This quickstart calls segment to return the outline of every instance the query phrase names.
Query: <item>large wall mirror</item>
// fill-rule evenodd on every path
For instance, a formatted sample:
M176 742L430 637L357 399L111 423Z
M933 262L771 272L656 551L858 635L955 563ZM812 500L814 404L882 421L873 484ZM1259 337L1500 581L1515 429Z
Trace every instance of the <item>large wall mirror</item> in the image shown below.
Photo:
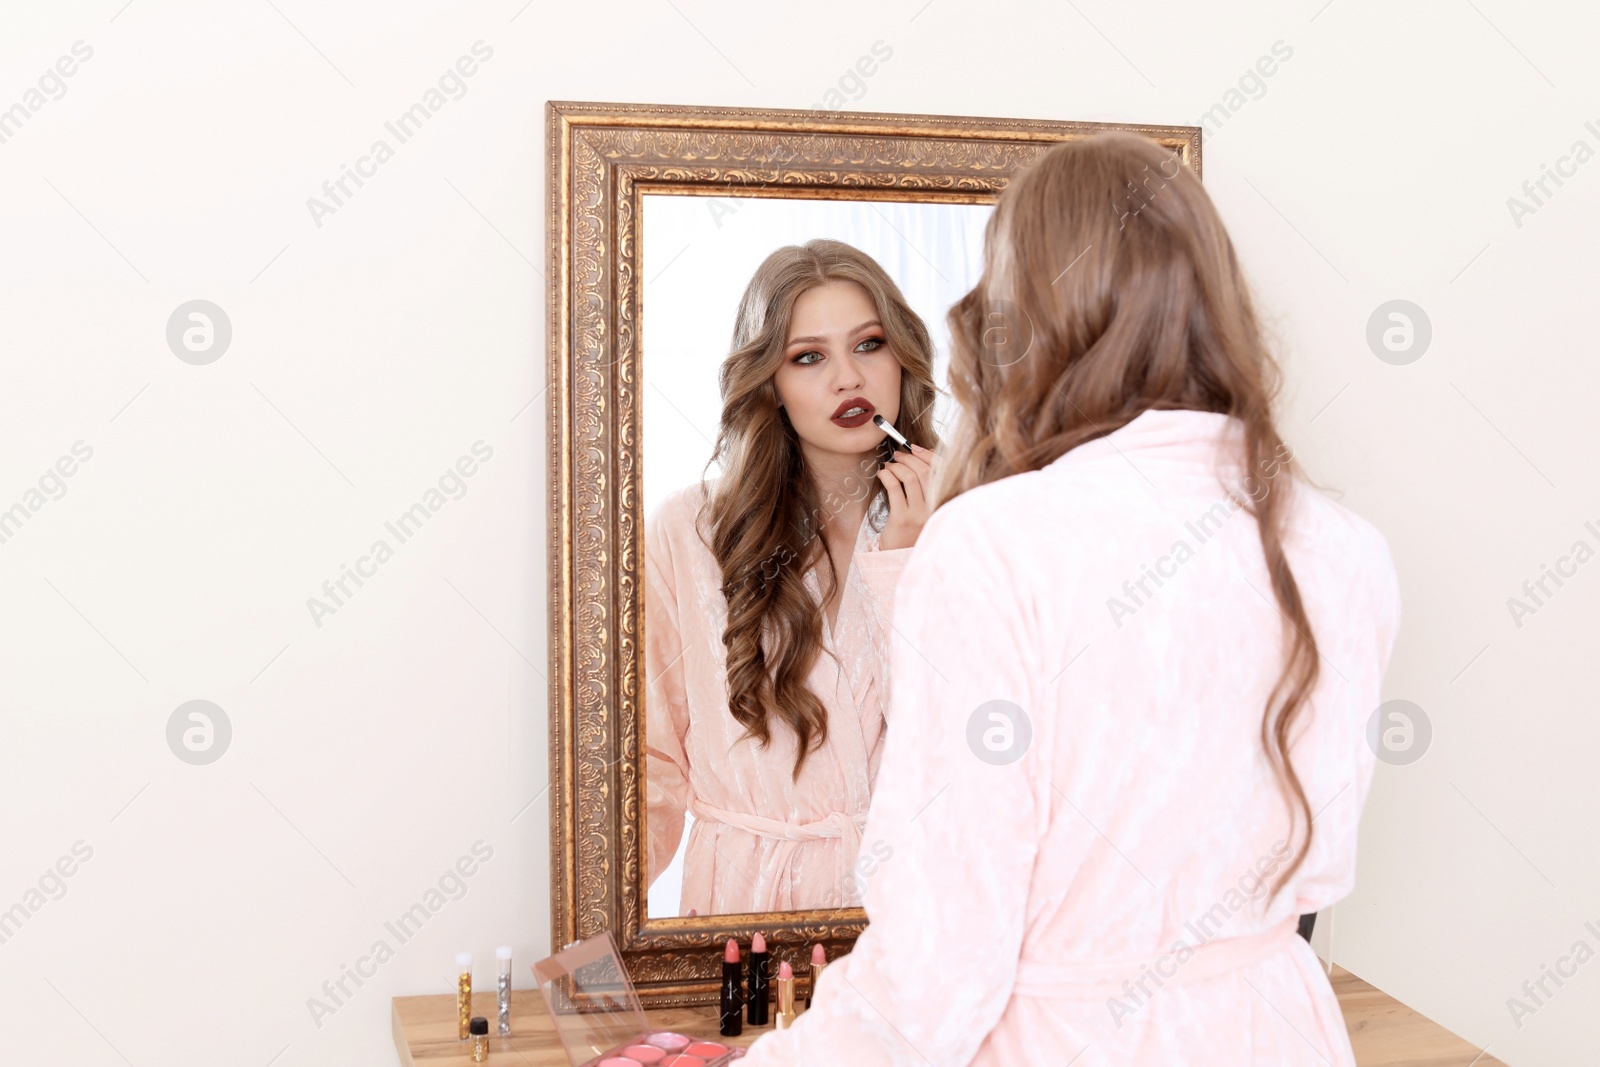
M1169 147L1178 162L1200 172L1199 128L934 116L550 102L547 107L551 526L549 530L552 925L554 947L611 930L642 998L656 1007L714 1001L723 942L762 931L775 956L802 966L814 941L826 944L831 958L847 950L866 922L845 878L813 878L798 900L788 877L796 850L767 824L795 825L794 795L762 785L760 763L704 728L668 743L652 741L646 656L647 520L666 502L719 473L712 454L723 412L719 374L729 353L741 297L761 264L777 250L821 238L845 243L876 260L930 331L937 396L931 417L941 430L951 418L943 388L949 341L944 313L980 276L985 223L1009 177L1052 143L1115 128L1142 133ZM824 771L858 807L871 799L865 750L858 735ZM732 809L744 826L766 827L752 850L717 849L703 816ZM680 651L700 671L720 653L715 624L680 628L695 644ZM696 595L677 589L679 608L698 600L712 622L724 607L715 583L700 582ZM848 823L831 835L853 844Z

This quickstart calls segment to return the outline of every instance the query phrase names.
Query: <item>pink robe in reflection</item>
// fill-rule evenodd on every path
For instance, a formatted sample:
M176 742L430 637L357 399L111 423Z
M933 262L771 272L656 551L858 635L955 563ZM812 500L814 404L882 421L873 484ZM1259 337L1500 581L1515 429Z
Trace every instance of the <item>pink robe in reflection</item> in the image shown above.
M1264 886L1281 871L1288 812L1258 739L1262 711L1281 664L1282 624L1251 515L1231 508L1212 468L1222 437L1241 426L1227 416L1193 411L1147 411L1121 429L1073 450L1042 469L981 486L932 513L897 586L891 666L892 722L864 836L891 850L866 883L867 930L823 975L811 1010L754 1043L744 1067L818 1064L1012 1067L1036 1062L1091 1067L1354 1067L1338 1001L1311 947L1295 933L1297 917L1340 901L1355 885L1357 828L1377 758L1365 739L1400 623L1399 585L1387 542L1374 526L1301 481L1294 487L1287 552L1321 656L1321 676L1295 729L1293 758L1315 817L1316 835L1304 863L1268 908ZM1009 750L1004 721L988 718L994 700L1013 702Z
M717 914L854 906L860 903L855 867L885 730L883 693L888 660L889 615L895 584L912 548L879 551L878 535L864 519L844 583L835 628L823 620L823 646L807 683L829 712L826 745L810 754L797 782L791 776L798 741L787 724L775 722L767 749L741 737L744 728L729 715L723 632L727 613L717 562L693 526L705 489L696 482L664 499L646 523L645 649L648 861L652 879L669 865L683 836L686 809L694 816L684 861L680 913ZM820 579L813 569L804 581L820 603Z

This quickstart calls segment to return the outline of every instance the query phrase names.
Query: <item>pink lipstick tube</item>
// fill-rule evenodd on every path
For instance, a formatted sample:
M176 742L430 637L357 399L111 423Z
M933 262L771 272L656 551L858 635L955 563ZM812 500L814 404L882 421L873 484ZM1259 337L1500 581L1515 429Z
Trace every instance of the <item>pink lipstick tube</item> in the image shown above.
M726 944L720 993L720 1033L724 1036L739 1036L742 1032L742 1010L741 967L737 942L731 937Z

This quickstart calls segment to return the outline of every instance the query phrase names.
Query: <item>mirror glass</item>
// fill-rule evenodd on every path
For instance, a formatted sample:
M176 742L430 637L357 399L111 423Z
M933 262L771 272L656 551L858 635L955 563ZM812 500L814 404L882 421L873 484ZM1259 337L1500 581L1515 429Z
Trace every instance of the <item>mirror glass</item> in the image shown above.
M853 567L840 591L835 619L842 656L830 655L833 633L827 625L808 689L826 689L828 743L810 755L798 782L792 776L796 744L786 722L773 722L774 741L764 749L740 734L727 702L727 657L720 638L728 611L712 549L692 546L683 518L700 482L721 476L711 461L723 410L718 376L729 354L740 300L762 261L780 248L822 237L842 242L876 260L923 323L932 342L935 433L947 435L952 405L945 386L949 339L944 315L981 274L984 229L992 204L645 194L640 229L642 459L646 646L644 709L647 736L638 747L646 763L646 886L649 918L859 906L862 878L879 858L860 834L885 728L870 673L887 675L886 643L864 653L856 640L870 612L859 572ZM820 346L822 353L872 352L888 343L881 328L850 332L876 310L869 291L848 281L839 300L811 301L814 321L849 325ZM856 551L864 550L873 522L863 520ZM868 423L864 433L877 445L883 436Z

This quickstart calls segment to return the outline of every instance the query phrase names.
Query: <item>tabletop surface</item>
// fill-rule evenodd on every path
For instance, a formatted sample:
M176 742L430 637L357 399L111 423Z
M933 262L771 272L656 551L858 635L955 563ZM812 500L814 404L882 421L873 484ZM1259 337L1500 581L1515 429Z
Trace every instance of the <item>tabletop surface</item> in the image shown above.
M1460 1067L1470 1062L1475 1067L1505 1067L1500 1061L1486 1054L1474 1060L1480 1050L1344 969L1335 966L1331 980L1340 1002L1359 1067ZM469 1043L458 1040L455 995L448 993L392 998L393 1037L402 1067L471 1067ZM541 994L535 989L512 991L511 1035L503 1039L492 1033L496 1016L494 991L473 993L473 1013L491 1020L488 1064L523 1067L569 1067ZM773 1023L758 1027L746 1023L739 1037L723 1037L718 1034L718 1010L715 1005L693 1008L654 1009L646 1012L650 1027L745 1047L774 1028Z
M392 998L393 1037L402 1067L472 1067L469 1042L459 1040L454 993ZM497 1012L495 991L473 992L472 1013L487 1018L490 1024L489 1055L484 1063L528 1067L569 1067L543 998L538 989L512 990L511 1035L502 1039L494 1033ZM763 1034L775 1029L772 1022L758 1027L745 1023L740 1037L724 1037L719 1034L719 1013L716 1004L702 1007L653 1009L646 1012L651 1027L746 1048Z

